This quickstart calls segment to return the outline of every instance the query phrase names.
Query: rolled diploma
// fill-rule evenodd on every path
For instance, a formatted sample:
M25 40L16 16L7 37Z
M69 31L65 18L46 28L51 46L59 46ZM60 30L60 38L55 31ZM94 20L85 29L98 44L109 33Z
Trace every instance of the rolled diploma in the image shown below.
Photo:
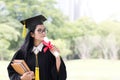
M56 56L54 57L58 57L59 56L59 52L57 51L56 50L53 54ZM44 41L47 43L50 42L48 38L46 37L44 37Z

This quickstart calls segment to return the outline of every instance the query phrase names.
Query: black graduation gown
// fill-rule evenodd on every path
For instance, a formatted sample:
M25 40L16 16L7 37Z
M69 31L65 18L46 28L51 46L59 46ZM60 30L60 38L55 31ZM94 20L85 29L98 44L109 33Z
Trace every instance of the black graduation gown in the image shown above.
M38 54L38 60L39 68L40 72L39 70L40 76L40 80L66 80L67 75L66 71L66 67L61 57L61 63L59 72L57 72L56 63L56 62L55 58L49 50L47 50L45 54L42 49L42 52L41 53L40 51ZM14 71L14 70L10 64L11 64L12 60L17 59L24 59L28 66L29 66L30 70L35 72L35 61L36 63L35 55L34 53L30 51L31 52L27 53L26 58L24 54L25 54L21 49L17 51L13 57L13 58L7 68L8 69L8 73L10 80L20 80L20 75Z

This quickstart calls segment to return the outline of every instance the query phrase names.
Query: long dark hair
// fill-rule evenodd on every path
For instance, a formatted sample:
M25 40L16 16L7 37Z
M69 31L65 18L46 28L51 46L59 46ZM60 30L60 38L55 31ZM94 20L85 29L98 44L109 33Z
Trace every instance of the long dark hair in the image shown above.
M34 39L35 38L31 37L31 31L33 34L36 28L36 25L35 27L31 27L33 28L28 32L23 44L21 47L21 50L26 54L24 54L26 58L27 53L31 52L34 45Z

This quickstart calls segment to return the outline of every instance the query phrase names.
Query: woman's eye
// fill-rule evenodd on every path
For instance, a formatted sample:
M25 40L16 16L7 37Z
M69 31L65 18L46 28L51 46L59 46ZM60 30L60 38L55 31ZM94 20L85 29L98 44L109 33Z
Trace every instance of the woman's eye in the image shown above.
M36 30L40 33L46 32L45 33L47 32L46 28L42 30L43 29L40 29Z
M39 29L38 28L38 32L41 32L43 30Z

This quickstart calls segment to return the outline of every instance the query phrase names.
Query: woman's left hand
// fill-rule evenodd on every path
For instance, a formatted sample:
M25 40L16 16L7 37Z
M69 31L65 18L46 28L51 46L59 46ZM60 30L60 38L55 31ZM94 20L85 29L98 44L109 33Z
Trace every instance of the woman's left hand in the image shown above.
M56 66L58 73L59 71L61 62L59 54L61 52L57 49L59 48L56 48L53 44L53 46L50 50L53 55L55 56L56 62Z
M58 48L56 47L55 46L54 44L50 50L52 54L56 57L58 57L60 52Z

